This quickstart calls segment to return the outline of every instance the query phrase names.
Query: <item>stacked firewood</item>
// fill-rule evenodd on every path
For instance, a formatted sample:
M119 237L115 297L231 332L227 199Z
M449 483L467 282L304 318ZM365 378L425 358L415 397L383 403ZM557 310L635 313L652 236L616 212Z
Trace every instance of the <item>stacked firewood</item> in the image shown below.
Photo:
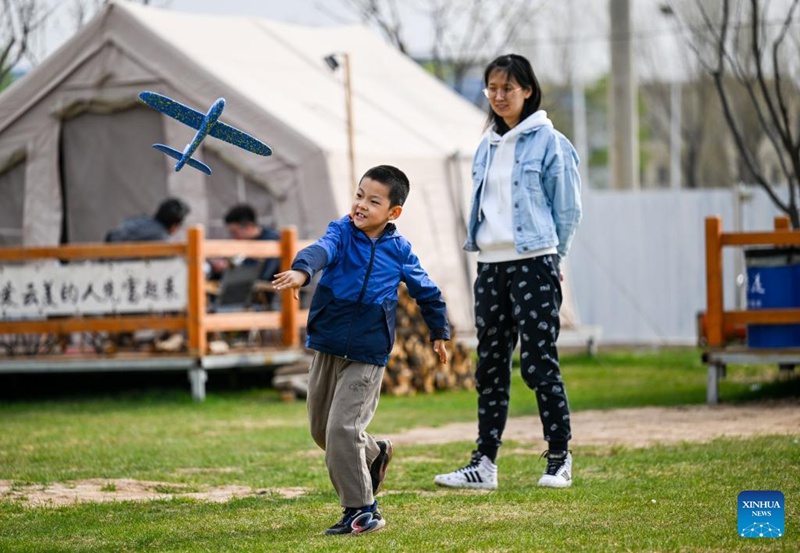
M395 343L385 370L383 381L383 393L395 395L413 395L417 393L431 393L437 390L474 389L474 360L471 352L454 338L447 342L448 355L449 359L446 365L441 364L429 338L429 331L416 303L409 294L405 286L401 285L398 294ZM451 324L451 336L456 336Z
M474 389L474 361L472 353L462 344L458 343L454 338L447 342L448 361L446 365L441 364L429 338L429 332L416 303L409 295L405 286L401 285L398 294L398 304L396 316L396 336L395 343L385 370L381 392L398 396L413 395L420 393L431 393L438 390L467 389ZM281 396L284 401L291 401L299 397L305 397L307 389L309 358L298 363L278 369L273 379L273 386L281 392ZM451 324L451 335L455 336L455 332Z

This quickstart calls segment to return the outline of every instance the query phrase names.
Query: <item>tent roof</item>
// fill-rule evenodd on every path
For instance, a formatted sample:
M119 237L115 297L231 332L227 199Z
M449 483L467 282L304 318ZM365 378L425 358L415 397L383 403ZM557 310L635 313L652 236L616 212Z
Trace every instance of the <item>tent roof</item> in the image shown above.
M228 89L234 89L258 106L326 151L341 152L347 150L344 69L332 71L323 59L334 53L348 53L350 57L356 151L366 154L392 152L396 156L421 157L449 155L456 151L471 156L479 138L484 116L480 110L444 86L436 79L363 26L309 27L249 17L187 14L128 3L117 3L121 26L137 22L172 47L157 59L145 60L174 77L176 90L189 64L195 64L218 79L221 96ZM269 128L259 133L269 143Z

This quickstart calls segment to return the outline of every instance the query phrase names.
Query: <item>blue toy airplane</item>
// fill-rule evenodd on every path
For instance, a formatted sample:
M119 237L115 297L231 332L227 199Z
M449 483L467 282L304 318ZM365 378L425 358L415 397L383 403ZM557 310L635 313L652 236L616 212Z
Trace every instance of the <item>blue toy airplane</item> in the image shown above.
M209 135L230 143L259 155L268 156L272 154L272 150L267 144L236 128L219 121L220 116L225 106L225 98L218 98L206 114L201 113L170 98L154 92L145 91L139 94L139 98L147 105L197 130L193 140L187 144L182 152L162 144L153 144L154 148L178 160L175 166L175 172L179 171L185 164L210 175L212 170L205 164L191 157L205 137Z

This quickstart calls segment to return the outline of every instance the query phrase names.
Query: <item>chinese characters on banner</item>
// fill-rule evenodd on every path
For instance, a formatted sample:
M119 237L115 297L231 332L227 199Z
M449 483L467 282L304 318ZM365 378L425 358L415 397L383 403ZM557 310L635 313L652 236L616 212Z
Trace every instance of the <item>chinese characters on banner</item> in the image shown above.
M185 310L188 303L187 272L185 258L169 258L165 259L73 262L64 265L50 259L29 263L0 265L0 320L33 318L38 319L52 315L69 316L159 312Z

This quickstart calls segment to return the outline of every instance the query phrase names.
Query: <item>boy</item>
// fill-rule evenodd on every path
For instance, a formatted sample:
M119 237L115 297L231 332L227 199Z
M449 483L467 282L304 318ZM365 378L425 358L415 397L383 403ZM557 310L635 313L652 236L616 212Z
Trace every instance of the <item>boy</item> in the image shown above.
M307 406L312 437L325 452L329 476L344 509L342 519L325 531L327 535L362 534L380 530L385 524L374 498L383 481L393 450L389 440L377 441L365 431L377 408L383 374L394 340L398 284L405 282L411 295L417 302L430 332L434 350L443 364L447 362L445 343L449 336L446 307L439 290L421 266L408 241L401 236L392 221L399 217L410 188L407 176L394 166L382 165L368 170L360 181L349 215L330 223L324 236L297 254L290 270L277 274L273 280L276 290L293 289L296 298L300 287L311 281L317 271L324 269L311 302L307 325L307 347L316 351L309 370Z

